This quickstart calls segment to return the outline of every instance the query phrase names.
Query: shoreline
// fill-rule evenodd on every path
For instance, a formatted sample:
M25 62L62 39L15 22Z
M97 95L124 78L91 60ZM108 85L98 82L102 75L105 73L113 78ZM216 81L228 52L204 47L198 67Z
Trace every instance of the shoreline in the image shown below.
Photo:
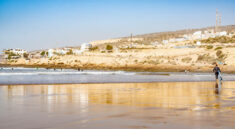
M145 84L160 83L195 83L210 82L215 82L213 81L159 81L157 82L110 82L106 83L102 82L98 83L52 83L54 84L50 83L36 84L27 84L29 83L23 84L0 84L0 87L7 86L23 86L21 85L26 86L33 86L31 85L38 86L49 86L47 85L51 86L55 85L59 86L68 85L78 85L87 84L85 85L90 84ZM232 80L228 81L222 81L225 82L235 82L235 80L230 81Z
M165 65L147 66L143 66L129 65L125 67L120 66L122 67L102 66L93 66L95 65L79 66L61 65L57 65L47 64L49 65L41 64L30 65L26 64L0 64L0 67L15 67L32 68L36 68L55 69L65 69L84 70L95 70L114 71L120 71L139 72L193 72L191 73L199 72L201 73L212 72L213 66L185 66L183 65L184 66L177 65L179 66L173 65ZM235 67L231 66L222 66L222 72L224 73L231 74L235 74Z
M35 72L24 74L25 73L19 74L12 73L0 75L0 85L28 85L32 84L37 85L46 85L53 84L51 85L62 84L94 84L115 83L148 83L169 82L213 82L215 81L215 77L213 73L170 73L154 74L138 73L132 72L134 73L126 73L112 72L104 74L100 73L96 74L85 71L73 72L67 72L69 73L63 72L64 73L57 72L51 71L53 72L42 72L38 71L40 72ZM235 74L223 74L223 82L231 81L235 81Z

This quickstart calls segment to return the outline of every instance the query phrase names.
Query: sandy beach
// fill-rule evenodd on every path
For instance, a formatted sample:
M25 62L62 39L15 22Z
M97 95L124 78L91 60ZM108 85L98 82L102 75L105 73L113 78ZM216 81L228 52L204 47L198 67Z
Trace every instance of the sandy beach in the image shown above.
M0 0L0 129L235 129L235 14L235 0L125 0Z

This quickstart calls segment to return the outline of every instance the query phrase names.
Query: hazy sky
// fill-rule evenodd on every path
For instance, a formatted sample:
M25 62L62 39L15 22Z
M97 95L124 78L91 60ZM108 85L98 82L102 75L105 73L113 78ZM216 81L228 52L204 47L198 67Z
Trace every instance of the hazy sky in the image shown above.
M135 35L140 34L174 30L189 28L198 28L216 25L215 24L215 11L217 7L222 16L222 24L224 25L235 24L235 0L155 0L0 0L0 50L7 48L22 48L28 50L33 50L47 48L51 48L67 46L77 46L82 43L97 40L128 36L132 33Z

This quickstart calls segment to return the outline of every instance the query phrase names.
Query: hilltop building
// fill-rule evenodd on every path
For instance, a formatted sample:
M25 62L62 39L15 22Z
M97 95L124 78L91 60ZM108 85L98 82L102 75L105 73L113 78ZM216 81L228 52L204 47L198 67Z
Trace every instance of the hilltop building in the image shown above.
M171 38L167 40L162 40L162 43L166 45L166 44L170 43L174 43L186 41L202 40L204 39L213 38L221 36L229 36L231 35L226 32L227 31L218 32L214 33L216 32L212 29L208 30L203 31L205 32L201 31L197 31L191 34L186 34L182 35L182 37L175 38ZM198 45L201 43L197 42L197 46Z
M17 48L15 49L6 49L2 51L6 54L12 53L18 55L24 55L22 54L27 53L27 51L22 49Z
M22 49L17 48L15 49L4 49L3 51L5 60L7 58L13 59L16 59L22 57L23 57L23 55L27 53L27 51Z
M88 51L92 48L92 44L89 43L85 43L81 45L81 51Z

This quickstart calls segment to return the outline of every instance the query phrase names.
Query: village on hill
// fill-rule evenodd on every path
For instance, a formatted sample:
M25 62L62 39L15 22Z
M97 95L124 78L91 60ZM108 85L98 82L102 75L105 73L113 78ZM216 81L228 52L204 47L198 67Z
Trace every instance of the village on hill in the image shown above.
M180 31L145 35L130 36L128 37L105 40L97 41L93 41L89 43L85 43L77 47L53 48L45 50L41 50L28 52L22 49L7 49L2 52L4 52L2 64L35 67L77 68L92 69L137 70L160 71L172 70L170 71L209 71L210 67L215 63L222 64L225 68L235 67L235 25L222 27L217 31L213 28Z

